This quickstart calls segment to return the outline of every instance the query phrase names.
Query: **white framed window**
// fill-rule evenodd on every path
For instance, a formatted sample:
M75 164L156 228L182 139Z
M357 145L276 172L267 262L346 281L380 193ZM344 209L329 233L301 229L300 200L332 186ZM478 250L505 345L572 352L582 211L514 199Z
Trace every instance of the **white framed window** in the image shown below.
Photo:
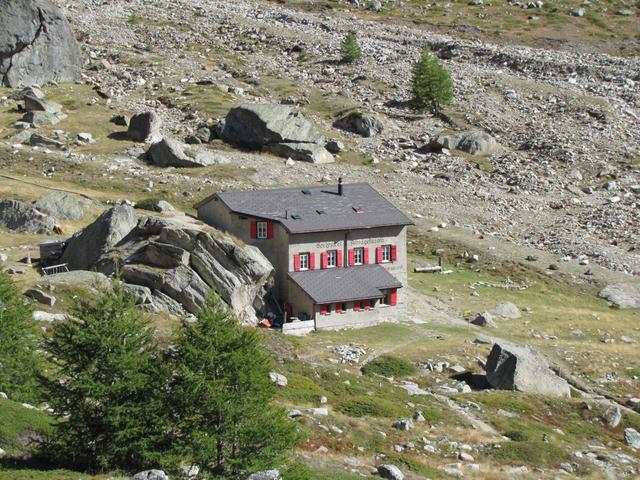
M309 253L301 253L299 256L300 266L300 270L309 270Z
M337 259L338 251L336 250L331 250L327 251L327 268L332 268L337 266Z
M382 245L381 248L381 261L384 262L391 262L391 254L392 246L390 245Z
M256 237L259 239L267 239L268 237L268 227L267 222L262 221L258 221L256 224Z
M354 248L354 265L363 265L364 263L364 247L356 247L358 248Z

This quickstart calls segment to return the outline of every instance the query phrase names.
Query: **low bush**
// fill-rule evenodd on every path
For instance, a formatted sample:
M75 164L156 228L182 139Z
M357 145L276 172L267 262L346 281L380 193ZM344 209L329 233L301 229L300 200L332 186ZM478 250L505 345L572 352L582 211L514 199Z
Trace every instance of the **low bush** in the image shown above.
M340 402L337 407L338 411L352 417L374 417L389 418L398 417L407 413L401 405L387 400L368 396L356 396Z
M393 356L383 355L369 362L362 367L362 372L366 375L380 375L386 377L406 377L414 374L418 371L415 366L406 360Z

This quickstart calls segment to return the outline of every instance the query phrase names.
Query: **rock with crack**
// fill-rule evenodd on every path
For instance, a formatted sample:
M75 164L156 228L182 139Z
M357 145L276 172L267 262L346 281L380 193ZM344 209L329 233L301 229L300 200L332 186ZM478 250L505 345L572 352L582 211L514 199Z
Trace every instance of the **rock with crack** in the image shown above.
M161 167L176 167L189 168L209 166L215 164L220 164L229 163L229 159L204 148L196 147L189 147L176 140L168 138L165 138L160 141L155 143L150 146L147 152L147 158L154 164Z
M364 114L359 112L353 112L334 122L334 127L354 133L364 137L371 137L384 131L384 125L378 119L371 115Z
M51 234L56 226L56 219L40 211L31 205L17 200L0 200L0 226L8 229L12 231L34 234Z
M67 241L67 245L61 258L61 263L67 263L70 270L89 270L97 262L101 255L109 251L137 225L137 218L133 208L127 205L121 205L110 209L101 214L96 221L75 234Z
M134 115L130 120L128 125L127 136L132 140L136 142L151 143L159 142L162 138L160 131L162 122L159 116L154 111L149 111Z
M60 220L80 220L84 215L84 208L92 204L91 200L70 193L59 191L53 191L32 202L35 208Z
M54 139L45 136L38 133L32 133L28 141L28 144L35 147L42 147L49 148L47 147L58 148L62 148L66 145L64 143Z
M277 104L242 104L230 110L220 127L218 133L221 139L230 144L256 150L265 150L286 158L290 157L298 160L319 163L329 163L334 161L333 157L323 146L324 138L318 129L304 117L300 111L289 106Z
M380 477L387 480L404 480L404 476L398 467L392 464L386 464L377 466L377 472Z
M119 271L128 289L137 296L140 305L150 311L164 311L172 315L196 314L205 303L210 290L215 290L244 324L256 324L256 311L264 308L264 298L272 285L273 267L257 248L240 244L235 239L178 212L163 217L149 216L136 217L131 207L120 206L107 211L93 223L72 237L62 259L72 266L78 265L111 275Z
M547 361L543 356L529 347L500 341L500 343L495 343L486 362L487 379L490 385L498 389L519 391L546 395L567 397L571 394L569 384L563 379L559 377L551 370Z
M41 85L51 81L62 82L71 82L79 79L82 65L82 58L75 36L61 10L48 0L0 0L0 85L11 87L36 84Z
M631 308L640 308L640 283L623 283L608 285L599 292L599 296L606 299L615 307L624 309Z
M499 146L495 139L487 133L479 130L468 130L454 134L440 133L431 140L429 145L433 148L440 149L445 148L450 150L457 149L473 155L482 156L488 156L495 152Z

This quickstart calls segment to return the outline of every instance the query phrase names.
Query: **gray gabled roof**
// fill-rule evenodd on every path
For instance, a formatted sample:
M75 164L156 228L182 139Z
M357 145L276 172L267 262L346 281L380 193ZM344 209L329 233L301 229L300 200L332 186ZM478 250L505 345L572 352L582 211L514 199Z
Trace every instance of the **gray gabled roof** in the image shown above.
M232 211L240 214L280 222L289 233L300 233L381 227L409 225L413 222L371 186L367 183L343 184L343 194L339 196L337 185L322 187L308 187L231 192L223 192L215 195ZM213 199L209 197L195 206L197 208Z
M321 304L378 298L383 296L382 289L397 288L403 287L401 282L379 264L370 265L354 266L346 268L336 268L289 273L289 278L305 291L315 303Z

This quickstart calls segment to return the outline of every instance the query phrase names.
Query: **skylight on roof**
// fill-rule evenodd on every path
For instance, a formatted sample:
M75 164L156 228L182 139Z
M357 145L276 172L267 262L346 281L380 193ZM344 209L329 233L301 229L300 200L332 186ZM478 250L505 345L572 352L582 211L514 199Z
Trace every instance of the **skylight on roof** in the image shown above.
M292 219L297 220L301 219L303 217L298 213L292 213L291 216Z
M326 214L326 211L321 209L317 209L319 210L316 210L317 214L321 215Z
M302 192L304 195L310 195L312 194L310 190L308 189L303 189Z
M363 211L362 207L358 206L353 206L352 209L353 209L355 213L363 213Z

